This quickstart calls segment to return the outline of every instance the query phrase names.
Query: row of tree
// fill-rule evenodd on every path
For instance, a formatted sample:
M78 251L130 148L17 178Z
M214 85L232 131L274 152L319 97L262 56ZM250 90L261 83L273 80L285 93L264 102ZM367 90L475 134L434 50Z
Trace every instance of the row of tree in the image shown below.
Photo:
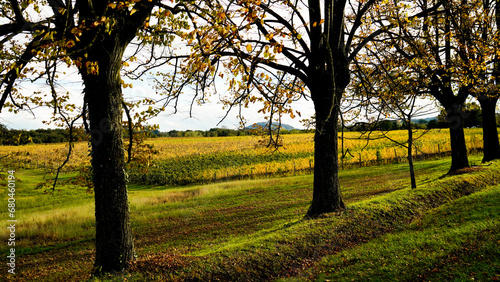
M406 130L405 123L400 119L394 119L390 120L386 119L382 119L369 123L355 123L352 125L345 126L344 130L351 131L362 131L362 132L378 130L386 131L393 130ZM482 112L480 106L475 103L465 103L463 111L463 124L464 128L475 128L482 127ZM411 122L412 129L425 129L448 128L449 124L447 120L447 115L445 110L442 108L438 116L434 118L416 119ZM500 127L500 114L496 113L496 124Z
M464 103L470 95L476 97L482 107L484 135L485 160L499 157L498 136L494 117L498 94L500 64L498 47L499 0L430 0L408 1L384 0L311 0L307 1L259 0L226 1L222 0L166 1L154 0L98 1L64 0L34 1L0 0L0 58L1 82L0 109L16 111L45 106L53 110L55 123L71 128L77 120L82 120L86 130L91 136L93 177L96 211L96 244L95 273L123 270L134 257L134 248L127 197L122 117L126 113L128 130L171 106L177 110L179 97L192 94L193 103L201 104L218 90L219 82L225 80L229 89L219 97L226 109L247 107L251 103L262 103L260 111L279 123L283 115L300 116L300 109L293 108L297 99L311 100L315 110L315 165L312 203L305 216L310 217L344 209L338 177L338 123L347 111L356 117L361 113L375 112L379 116L397 115L411 132L412 119L421 97L434 97L446 111L452 147L451 171L467 167L468 162L463 131ZM132 86L121 78L142 79L155 69L159 71L154 75L156 98L124 97L122 89ZM72 104L71 96L57 81L70 68L77 69L84 86L81 106ZM47 84L47 91L38 90L30 95L20 89L19 83L41 79ZM270 144L279 142L270 130Z
M28 130L24 130L8 129L5 125L0 124L0 145L22 145L32 143L60 143L69 141L69 129L46 129ZM88 136L86 132L82 129L75 129L72 135L74 141L83 141L88 140Z
M218 137L239 136L262 135L266 133L266 132L262 130L250 129L240 129L218 128L212 128L206 131L202 130L187 130L183 131L173 130L166 132L161 132L156 136L161 137ZM293 130L281 129L279 134L296 134L300 133L307 132L307 130L292 129Z
M0 145L23 145L33 143L37 144L46 143L61 143L70 141L70 134L69 129L43 129L29 130L9 129L0 123ZM133 135L139 135L143 138L172 137L222 137L235 136L264 135L267 131L260 129L239 129L217 128L212 128L208 130L173 130L166 132L162 132L157 129L150 128L147 126L140 129L135 128ZM89 141L89 135L83 128L79 127L73 129L71 135L72 142ZM296 134L311 131L294 129L290 130L285 129L281 129L279 134ZM123 137L129 139L130 135L127 127L125 127Z
M480 109L466 109L466 101L472 96L480 103L485 155L483 161L500 158L500 153L495 110L499 95L498 89L500 66L498 55L499 36L498 27L500 23L499 9L497 1L439 1L427 0L405 3L388 1L383 9L372 9L372 17L385 20L376 22L364 31L369 34L380 33L376 40L364 49L365 53L356 58L353 70L354 83L351 84L352 98L362 101L366 107L381 114L397 115L403 122L408 121L421 110L416 101L431 97L444 109L450 130L450 138L452 146L452 163L450 171L468 167L467 149L465 145L463 129L471 111ZM411 10L416 11L413 15L407 12Z

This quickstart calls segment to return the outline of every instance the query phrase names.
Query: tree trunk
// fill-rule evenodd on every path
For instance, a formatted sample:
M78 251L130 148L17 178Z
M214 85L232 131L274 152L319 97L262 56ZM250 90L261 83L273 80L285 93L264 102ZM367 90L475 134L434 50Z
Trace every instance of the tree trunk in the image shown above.
M482 112L483 128L483 158L482 162L488 162L496 159L500 159L500 147L497 127L495 110L498 99L498 97L478 97Z
M315 101L316 119L315 144L315 149L314 158L315 162L314 171L313 198L312 203L305 217L315 217L321 214L338 211L345 208L340 189L338 173L339 168L338 155L338 130L337 126L339 113L338 106L339 99L334 97L333 108L331 98L322 100L320 99ZM337 92L335 97L341 97Z
M451 167L448 173L451 173L461 169L469 167L467 147L465 142L464 127L463 128L464 120L464 115L461 104L453 103L450 107L446 107L447 119L449 123L452 160Z
M305 217L315 217L321 214L342 210L346 207L341 196L338 172L339 168L338 151L338 124L340 100L350 80L349 62L344 41L344 19L345 1L309 1L309 21L314 24L324 20L324 25L312 25L310 35L310 54L308 54L309 64L307 74L308 79L306 83L311 93L311 97L314 103L316 119L314 166L313 200ZM324 9L323 17L321 10Z
M126 180L124 150L122 136L122 97L120 71L125 46L120 46L119 40L111 38L101 43L94 45L88 53L88 62L98 62L98 74L88 73L90 69L84 67L80 70L85 86L85 100L88 106L91 133L93 177L95 198L96 234L96 249L95 272L99 273L124 270L134 258L133 236L131 231Z
M411 123L411 119L408 119L407 129L408 131L408 158L410 171L411 187L412 189L416 189L416 181L414 169L412 152L413 142L413 135Z

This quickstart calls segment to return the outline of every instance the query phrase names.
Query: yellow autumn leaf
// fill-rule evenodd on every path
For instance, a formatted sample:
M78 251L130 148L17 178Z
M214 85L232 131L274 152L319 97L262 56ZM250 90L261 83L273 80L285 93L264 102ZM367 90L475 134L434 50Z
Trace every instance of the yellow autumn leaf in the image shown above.
M248 52L251 52L252 50L253 49L251 44L247 44L246 49Z
M69 40L66 44L66 47L69 48L73 48L75 46L75 42L73 40Z

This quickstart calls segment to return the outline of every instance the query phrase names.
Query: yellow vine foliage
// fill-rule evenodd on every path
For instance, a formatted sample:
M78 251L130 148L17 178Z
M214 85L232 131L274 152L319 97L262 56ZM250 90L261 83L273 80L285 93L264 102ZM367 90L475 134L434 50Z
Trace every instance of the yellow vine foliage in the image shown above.
M260 138L256 136L164 138L149 139L144 142L151 145L156 153L148 155L144 165L157 171L165 161L182 161L193 157L222 155L226 154L230 158L257 160L264 160L247 164L236 163L232 166L218 167L206 167L197 171L194 177L200 179L186 179L186 182L230 179L245 177L286 174L308 172L314 167L314 133L302 134L283 135L283 146L277 151L273 151L267 148L258 146ZM397 161L406 161L406 149L384 138L367 141L366 137L358 132L346 132L344 136L344 151L348 151L342 159L341 141L339 137L339 161L347 167L371 165L380 162L385 163ZM53 173L66 157L68 144L32 144L21 146L0 146L0 156L6 156L0 161L5 165L11 167L42 170ZM421 155L433 157L437 155L444 155L451 150L449 140L449 131L445 129L438 130L434 129L415 142L415 155ZM87 142L75 143L72 157L63 170L67 172L75 171L82 167L90 165ZM482 130L478 128L466 129L466 138L467 148L473 152L482 149ZM407 138L406 131L402 130L388 132L390 137L404 143ZM271 161L263 161L271 154L281 154L286 155ZM375 131L370 138L381 137Z

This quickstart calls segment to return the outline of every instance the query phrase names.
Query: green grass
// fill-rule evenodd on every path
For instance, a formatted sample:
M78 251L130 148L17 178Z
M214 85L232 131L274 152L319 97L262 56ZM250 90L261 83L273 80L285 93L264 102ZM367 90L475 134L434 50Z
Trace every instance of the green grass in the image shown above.
M429 211L421 218L395 232L382 236L367 243L322 259L317 269L311 272L318 278L336 281L368 280L375 281L404 281L425 280L433 281L456 280L477 280L482 281L500 279L500 250L497 245L500 241L500 207L500 186L496 185L471 195L460 198Z
M43 188L35 188L40 183L44 181L46 176L40 172L28 170L15 171L16 182L15 205L15 217L17 221L16 236L23 245L16 245L17 253L24 253L32 251L38 252L38 248L45 250L51 246L60 244L65 245L70 241L91 237L94 232L93 228L95 220L93 216L94 210L92 195L85 193L85 189L74 185L59 186L54 190ZM6 241L9 235L8 229L1 229L0 234L0 240ZM0 247L1 252L6 252L10 247L3 243ZM7 221L7 213L2 213L0 220ZM3 193L2 202L7 203L7 193ZM6 181L0 180L2 189L6 188ZM71 175L65 175L61 177L61 183Z
M418 190L409 189L408 169L406 163L341 171L340 176L344 198L349 208L342 214L331 214L315 220L303 220L312 196L312 176L308 175L242 181L166 189L160 186L131 185L129 189L132 221L138 258L129 272L99 279L106 280L198 280L203 281L220 279L224 281L289 279L300 280L365 280L367 276L380 281L397 278L403 280L442 280L448 277L469 277L473 271L477 278L495 278L498 273L498 253L496 246L499 239L494 231L498 229L500 187L494 185L500 181L498 162L469 173L453 176L444 176L449 166L449 159L418 162L416 166ZM20 281L73 281L90 278L93 258L93 207L92 195L85 194L85 189L78 187L60 187L56 193L48 194L32 188L43 176L30 171L20 171L15 174L21 179L16 196L20 211L20 229L16 235L18 239L19 269L16 279ZM480 156L471 156L471 161L479 164ZM472 250L476 255L470 259L467 250Z

